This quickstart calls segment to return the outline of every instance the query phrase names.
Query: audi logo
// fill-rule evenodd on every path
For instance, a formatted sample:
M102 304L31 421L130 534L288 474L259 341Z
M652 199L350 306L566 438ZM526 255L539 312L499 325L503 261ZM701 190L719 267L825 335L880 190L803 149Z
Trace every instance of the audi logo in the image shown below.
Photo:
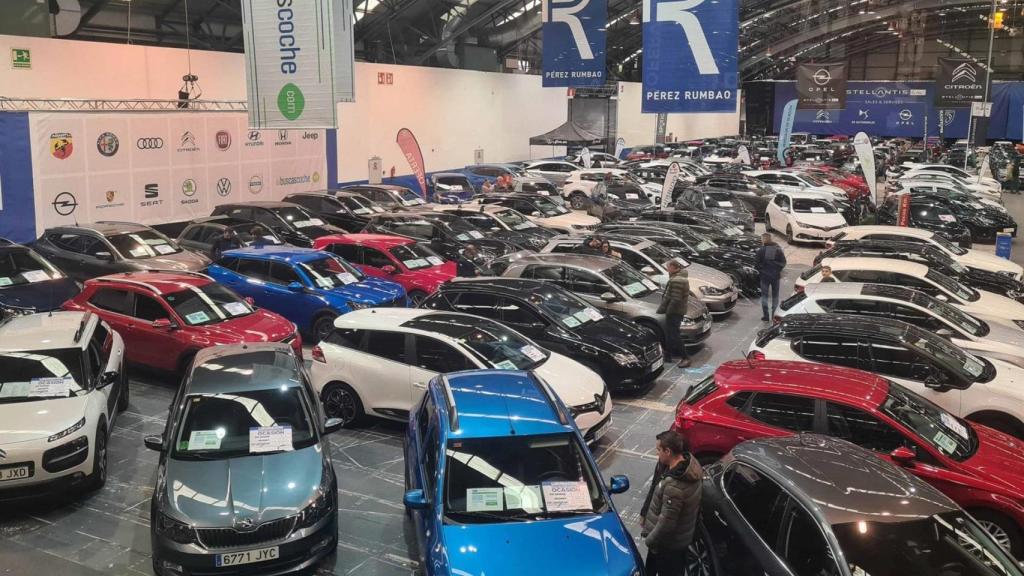
M158 137L151 138L139 138L137 141L137 148L141 150L154 150L161 149L164 145L163 139Z

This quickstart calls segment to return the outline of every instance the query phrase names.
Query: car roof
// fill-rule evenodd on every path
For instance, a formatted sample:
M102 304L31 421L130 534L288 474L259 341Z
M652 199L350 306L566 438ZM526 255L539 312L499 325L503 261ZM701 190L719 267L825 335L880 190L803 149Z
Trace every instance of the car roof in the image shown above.
M910 236L924 239L928 239L933 236L933 232L926 230L915 228L897 226L879 225L859 225L855 226L850 226L844 229L845 234L844 239L848 237L852 234L864 235L871 234L894 234L906 236Z
M332 235L325 238L331 241L337 241L344 244L348 244L369 245L379 247L389 248L398 245L404 245L416 243L414 240L404 237L384 234L364 233L355 233L351 234L344 234Z
M313 248L301 248L285 245L279 246L267 246L260 248L244 248L228 250L223 253L224 256L249 257L255 257L259 259L263 259L290 262L306 262L320 259L330 254Z
M609 233L603 232L599 234L603 240L624 245L636 250L641 250L648 247L655 243L645 237L630 235L623 233ZM579 235L562 235L550 238L549 242L553 242L579 244L583 244L590 237Z
M282 343L248 343L244 344L224 345L205 348L196 353L189 376L187 394L215 394L274 389L284 387L294 388L303 386L303 379L294 355L289 345Z
M555 406L550 390L537 375L531 372L500 370L475 370L446 374L442 376L451 395L455 418L449 412L449 421L455 424L448 435L449 439L521 436L561 433L570 433L574 430L567 420L564 424Z
M151 230L151 227L141 224L129 222L111 221L99 221L91 223L78 223L74 225L67 225L54 227L50 230L73 229L81 229L94 231L104 236L114 234Z
M203 224L208 225L213 225L232 226L244 224L254 224L253 220L242 219L226 215L216 215L192 219L186 226Z
M883 377L867 372L838 366L795 361L761 360L735 360L722 363L714 373L715 385L731 394L745 390L786 393L838 401L875 408L882 404L888 394L890 382Z
M88 344L88 335L99 320L98 316L89 312L65 311L13 316L0 324L0 351L4 352L83 348Z
M914 276L922 277L929 271L929 267L923 264L899 259L864 257L834 257L822 259L821 264L830 266L834 270L874 270L903 273Z
M341 190L354 189L375 189L389 191L399 191L397 192L405 191L410 189L404 186L387 184L356 184L343 187Z
M730 454L732 460L753 464L756 469L774 478L791 493L795 493L805 504L814 507L829 525L839 525L861 521L897 523L957 510L957 506L943 494L922 480L880 458L873 453L842 440L814 434L798 434L788 436L758 439L741 443L733 448Z
M784 191L776 193L787 196L793 199L805 199L827 201L829 200L823 197L821 193L808 192L802 191Z
M280 201L247 201L243 202L239 202L222 204L218 206L247 207L251 207L269 209L288 207L298 207L298 205L292 203Z
M453 289L484 290L524 299L531 292L539 290L558 290L559 286L539 280L505 277L480 277L476 278L455 278L439 287L442 291Z
M909 336L916 340L930 340L939 338L915 326L890 318L849 314L790 314L783 317L780 323L770 330L777 329L782 336L790 332L805 333L809 332L850 335L860 335L866 337L874 337L878 336L888 339L905 339Z
M406 308L399 308L372 308L353 311L338 317L335 321L336 328L359 329L400 329L405 322L427 316L443 314L451 314L459 316L470 316L456 312L438 311L426 309ZM403 330L412 332L418 330L402 328ZM448 338L440 334L433 334L437 337Z
M585 254L563 253L543 253L539 254L531 254L525 255L515 261L517 263L524 263L551 264L575 266L597 272L600 272L614 266L622 261L616 259L602 256Z
M165 272L161 271L144 271L114 274L86 280L85 285L108 283L114 283L131 284L144 287L157 294L166 294L178 292L194 287L201 287L214 282L212 278L200 273L172 271Z
M461 204L439 204L433 208L435 211L447 213L462 212L493 214L502 211L513 210L512 208L497 204L490 204L465 203Z

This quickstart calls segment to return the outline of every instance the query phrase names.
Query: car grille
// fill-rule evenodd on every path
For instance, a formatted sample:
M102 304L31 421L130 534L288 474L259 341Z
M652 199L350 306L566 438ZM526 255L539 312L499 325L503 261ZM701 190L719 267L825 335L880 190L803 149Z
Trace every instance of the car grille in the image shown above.
M285 518L266 522L249 531L241 531L234 528L201 528L197 530L200 543L208 549L217 548L229 548L256 545L282 540L288 537L292 532L296 523L297 515Z
M644 348L642 352L643 359L647 364L653 363L662 358L663 355L661 345L656 343Z

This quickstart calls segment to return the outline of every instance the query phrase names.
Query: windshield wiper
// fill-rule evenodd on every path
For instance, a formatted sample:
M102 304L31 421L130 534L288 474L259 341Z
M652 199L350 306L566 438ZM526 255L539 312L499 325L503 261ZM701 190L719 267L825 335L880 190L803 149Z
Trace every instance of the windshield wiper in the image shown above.
M446 512L446 517L459 516L471 519L488 519L500 522L506 522L510 521L519 522L524 522L530 519L530 515L520 514L505 515L482 511L476 511L472 512L466 511L450 510Z

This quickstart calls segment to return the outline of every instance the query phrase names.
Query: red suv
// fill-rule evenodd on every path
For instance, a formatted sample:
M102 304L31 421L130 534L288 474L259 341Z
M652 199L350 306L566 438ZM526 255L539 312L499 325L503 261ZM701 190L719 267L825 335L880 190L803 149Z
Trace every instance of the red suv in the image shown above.
M140 272L113 275L87 280L81 293L63 304L65 310L93 311L111 325L124 339L127 360L132 363L170 372L181 373L198 349L217 345L250 342L287 342L301 359L302 342L292 323L276 313L252 307L251 303L203 274L174 272Z
M414 304L418 305L440 285L456 276L457 267L455 262L443 260L437 253L409 238L377 234L347 234L325 236L315 240L314 248L334 253L357 267L365 274L390 280L401 284Z
M798 362L741 360L723 363L712 376L690 387L678 406L674 429L686 436L699 460L707 462L718 458L744 440L809 431L838 437L872 451L880 457L907 469L949 496L984 525L1001 545L1019 558L1024 550L1024 453L1021 441L985 426L957 418L913 392L880 376L853 369ZM839 478L821 478L823 482L843 481Z
M626 159L628 161L645 161L668 158L669 152L665 145L657 144L655 145L645 145L633 147L629 152Z

